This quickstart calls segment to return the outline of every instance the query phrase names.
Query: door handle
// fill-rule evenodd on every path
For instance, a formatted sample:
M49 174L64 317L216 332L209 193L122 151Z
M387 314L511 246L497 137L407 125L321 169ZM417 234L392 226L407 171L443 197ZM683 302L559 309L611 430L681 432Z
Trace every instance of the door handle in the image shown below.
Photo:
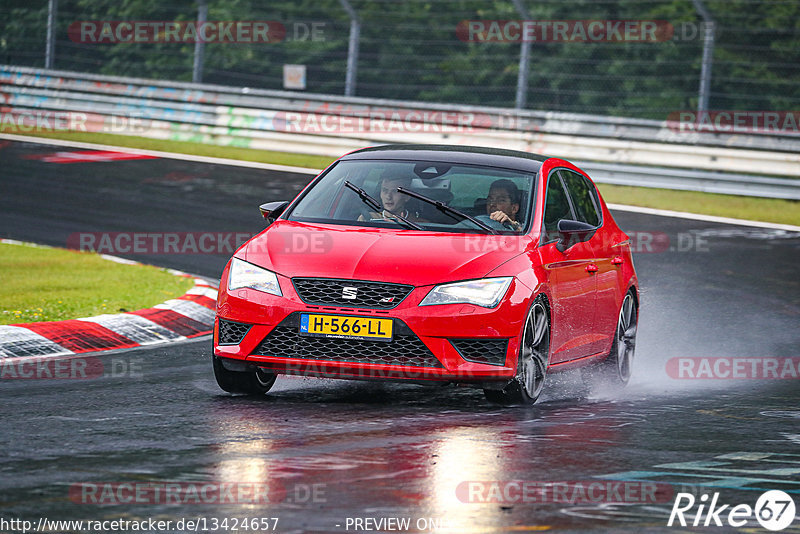
M596 273L598 270L597 264L591 263L588 265L587 264L586 271L589 273Z
M623 261L624 261L622 256L616 255L611 261L611 263L614 265L619 265L623 263Z

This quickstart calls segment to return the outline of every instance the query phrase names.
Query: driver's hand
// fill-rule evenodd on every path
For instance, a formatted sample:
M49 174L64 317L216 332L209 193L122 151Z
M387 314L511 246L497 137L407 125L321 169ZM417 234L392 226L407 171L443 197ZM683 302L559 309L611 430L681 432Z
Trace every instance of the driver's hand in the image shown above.
M501 210L498 210L492 213L488 216L493 220L505 225L509 226L510 228L519 229L519 223L510 218L506 213Z
M495 221L502 223L511 222L511 218L504 212L500 210L498 210L490 214L490 218Z

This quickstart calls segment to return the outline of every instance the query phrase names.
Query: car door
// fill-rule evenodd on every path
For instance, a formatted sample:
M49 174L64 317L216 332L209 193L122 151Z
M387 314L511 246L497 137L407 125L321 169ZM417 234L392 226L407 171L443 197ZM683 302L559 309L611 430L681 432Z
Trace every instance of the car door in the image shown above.
M560 219L577 220L575 210L558 171L554 169L549 176L543 216L543 227L541 251L544 266L549 278L552 298L551 307L551 363L557 363L582 357L592 354L594 339L593 332L595 309L596 281L591 268L594 255L591 243L587 241L577 243L562 252L555 247L558 240L557 224Z
M598 228L590 240L594 257L592 264L596 286L594 321L591 330L590 350L594 353L608 350L617 320L617 304L620 300L618 279L619 273L619 265L613 249L603 229L602 213L597 192L593 184L583 175L568 169L561 169L560 172L579 220Z

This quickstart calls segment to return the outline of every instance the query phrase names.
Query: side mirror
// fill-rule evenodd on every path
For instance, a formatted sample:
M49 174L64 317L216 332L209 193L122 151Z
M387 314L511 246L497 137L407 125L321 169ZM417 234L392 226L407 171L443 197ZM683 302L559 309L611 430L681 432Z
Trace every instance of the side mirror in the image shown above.
M262 217L266 220L268 224L272 224L285 210L289 206L289 201L278 201L263 204L259 206Z
M569 248L579 242L588 240L597 228L584 222L566 219L560 219L557 226L559 235L559 239L556 245L557 250L563 253Z

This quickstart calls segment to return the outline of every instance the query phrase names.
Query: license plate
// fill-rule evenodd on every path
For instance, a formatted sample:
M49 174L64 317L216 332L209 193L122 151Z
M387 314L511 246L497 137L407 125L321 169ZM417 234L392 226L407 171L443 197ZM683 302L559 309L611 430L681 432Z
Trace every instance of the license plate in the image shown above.
M300 334L305 335L321 337L387 341L391 341L393 321L390 319L344 316L331 315L301 314L300 321Z

